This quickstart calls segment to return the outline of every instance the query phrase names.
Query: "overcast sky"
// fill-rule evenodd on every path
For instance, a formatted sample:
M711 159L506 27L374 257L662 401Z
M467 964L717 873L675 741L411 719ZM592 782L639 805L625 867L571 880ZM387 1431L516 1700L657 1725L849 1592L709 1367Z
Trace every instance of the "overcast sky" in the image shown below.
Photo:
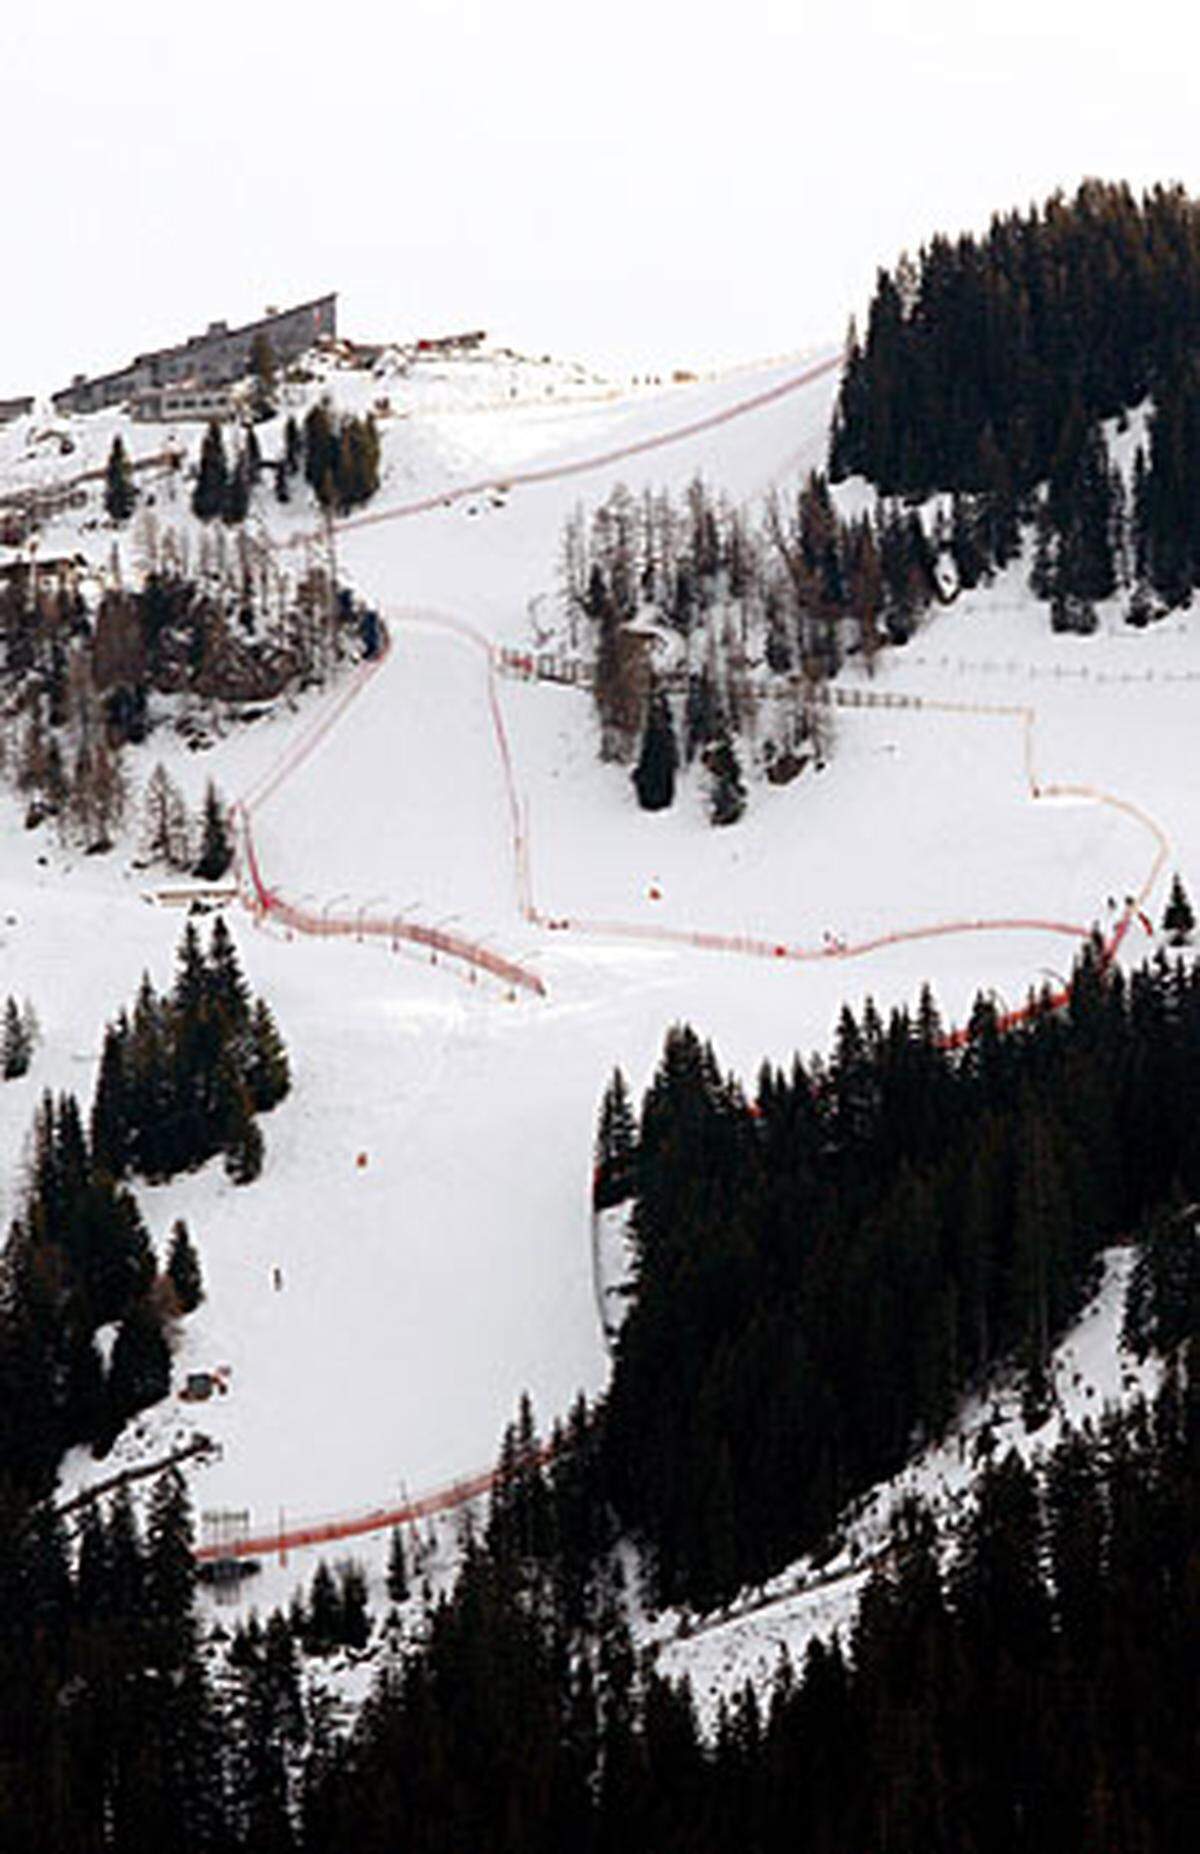
M1174 0L1000 0L986 7L969 0L734 0L717 8L696 0L383 0L344 0L314 10L270 0L207 0L178 9L165 0L63 0L39 9L9 0L0 55L0 146L7 271L0 331L0 393L58 387L75 371L107 368L223 316L231 322L336 287L344 331L371 339L481 326L523 348L628 365L759 356L842 335L849 311L864 307L876 267L937 231L984 227L993 209L1026 204L1087 175L1200 185L1195 103L1200 28Z

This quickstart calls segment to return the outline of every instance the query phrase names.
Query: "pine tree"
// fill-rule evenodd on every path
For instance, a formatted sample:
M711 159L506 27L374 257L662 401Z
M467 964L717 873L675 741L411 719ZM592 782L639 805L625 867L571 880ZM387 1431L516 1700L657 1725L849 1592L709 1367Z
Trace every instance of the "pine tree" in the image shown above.
M186 870L190 861L190 831L185 802L180 790L160 762L155 765L147 782L144 803L144 841L146 856L179 871Z
M195 1652L196 1634L193 1607L196 1573L193 1551L194 1538L189 1497L180 1470L173 1466L164 1471L153 1486L147 1522L145 1560L145 1611L151 1660L159 1668L174 1672L182 1668Z
M187 1034L205 1011L209 995L209 975L195 922L190 917L185 923L176 952L176 973L171 995L171 1002L183 1035Z
M341 1645L356 1650L364 1647L369 1639L371 1626L367 1603L367 1583L362 1567L351 1561L340 1566L338 1598L338 1639Z
M99 1502L93 1499L83 1507L79 1522L76 1579L76 1600L78 1613L85 1625L101 1620L109 1597L108 1586L109 1576L107 1539Z
M336 440L330 408L324 400L309 410L303 428L303 467L306 480L326 506L326 493L332 501L336 454Z
M234 1184L241 1185L251 1183L261 1174L264 1148L263 1137L255 1121L245 1092L241 1089L236 1099L232 1121L224 1145L226 1174Z
M201 838L199 855L193 871L196 877L209 882L218 881L229 870L233 857L233 849L225 809L214 783L210 780L206 787L201 820Z
M409 1593L408 1575L402 1533L399 1527L394 1527L390 1534L386 1584L389 1600L396 1605L406 1603Z
M166 1272L171 1284L176 1305L182 1315L189 1314L199 1306L204 1298L203 1279L198 1255L192 1242L186 1222L178 1218L172 1227L172 1237L167 1259Z
M201 448L199 466L192 504L194 514L202 521L211 521L222 513L225 503L228 480L228 470L221 428L215 419L206 428Z
M90 1118L89 1129L94 1165L115 1179L123 1177L131 1162L133 1137L128 1070L130 1034L127 1017L122 1012L117 1021L106 1029Z
M221 1020L227 1037L237 1039L249 1023L251 1011L250 990L242 973L235 944L222 916L218 914L212 929L206 975L206 993Z
M235 526L245 521L249 511L251 480L249 467L245 453L238 457L234 467L227 477L220 512L226 525Z
M122 438L118 433L113 439L106 467L105 488L105 508L109 518L119 526L129 519L137 500L128 458Z
M125 1481L119 1488L108 1511L102 1558L107 1574L104 1592L104 1612L107 1618L131 1626L139 1624L143 1613L145 1569L143 1544L129 1485Z
M322 1558L314 1572L308 1601L304 1647L309 1654L326 1654L338 1643L340 1631L340 1609L337 1585L327 1563Z
M274 400L277 372L275 356L269 334L263 329L257 333L251 346L250 365L254 381L253 404L253 416L260 421L273 417L275 410Z
M1162 930L1167 936L1170 944L1177 948L1190 944L1195 927L1195 915L1179 875L1175 874L1162 920Z
M1152 1218L1139 1236L1126 1295L1122 1343L1141 1361L1153 1350L1166 1355L1186 1339L1200 1337L1200 1244L1195 1207L1175 1203Z
M243 458L248 486L252 490L260 480L263 468L263 462L260 445L252 425L245 430Z
M2 1030L0 1034L0 1072L5 1080L20 1078L28 1072L32 1061L33 1039L24 1013L14 997L10 995L5 1001Z
M285 447L283 461L285 470L288 475L294 475L300 468L304 452L304 447L300 429L294 416L289 414L285 425L284 440Z
M638 763L632 774L639 804L643 810L655 811L667 808L673 803L678 751L667 697L661 690L654 690L650 697Z
M624 1201L635 1187L636 1129L633 1110L624 1076L619 1068L613 1072L602 1099L596 1143L593 1200L596 1210L604 1209Z
M705 750L704 760L709 776L709 818L714 825L725 826L738 822L745 810L746 796L740 766L729 732L725 732Z
M267 1112L286 1096L290 1087L290 1066L284 1043L269 1007L262 998L256 998L251 1016L250 1051L245 1078L253 1108L258 1112Z
M106 1390L107 1415L103 1432L97 1439L100 1452L106 1452L129 1416L158 1402L168 1394L170 1386L170 1352L160 1316L147 1299L136 1304L121 1322L113 1346Z

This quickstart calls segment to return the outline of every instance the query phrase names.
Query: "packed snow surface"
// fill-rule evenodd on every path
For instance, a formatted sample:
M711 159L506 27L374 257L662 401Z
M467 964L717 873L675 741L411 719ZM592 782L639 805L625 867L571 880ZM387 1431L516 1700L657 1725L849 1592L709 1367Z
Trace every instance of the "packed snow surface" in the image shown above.
M692 775L668 814L639 813L626 770L599 765L589 698L577 690L497 682L539 909L546 915L748 935L810 948L987 917L1047 924L900 942L857 960L774 961L536 926L521 917L501 756L488 698L487 654L440 620L464 620L489 640L523 644L555 603L561 526L575 502L597 503L617 483L681 490L698 471L753 514L765 492L823 461L834 374L741 413L738 407L802 371L797 361L688 385L608 396L584 376L552 397L493 363L418 390L412 378L328 377L339 403L361 411L385 394L383 485L369 515L436 494L424 512L349 526L339 539L339 570L388 616L393 646L373 680L253 818L266 881L311 912L443 922L537 968L548 997L526 999L377 941L303 939L233 921L250 981L273 1005L294 1062L293 1093L265 1122L266 1169L251 1188L233 1188L217 1165L139 1194L158 1244L183 1214L202 1253L208 1298L182 1328L176 1374L227 1364L229 1392L199 1407L171 1400L121 1440L114 1461L148 1459L200 1429L220 1444L219 1460L194 1470L197 1507L248 1509L251 1527L380 1505L487 1465L523 1388L546 1423L608 1371L593 1289L589 1196L593 1129L601 1090L617 1062L640 1092L670 1024L687 1018L748 1081L762 1060L825 1047L842 1002L910 1003L928 978L949 1021L961 1021L978 989L1011 1003L1070 964L1073 938L1145 886L1151 914L1162 912L1161 840L1141 817L1084 796L1032 798L1022 709L1030 709L1035 778L1121 795L1157 822L1186 878L1200 859L1200 812L1190 766L1200 649L1185 617L1133 634L1108 610L1094 639L1055 638L1018 570L934 616L908 647L882 657L871 690L925 696L941 708L841 710L829 767L778 791L755 779L747 818L730 831L710 828ZM0 1149L8 1215L19 1198L23 1143L41 1090L70 1088L89 1100L105 1021L132 997L143 968L167 985L182 917L145 899L162 877L134 866L133 839L108 859L81 859L23 824L11 795L0 806L2 990L33 998L45 1033L30 1076L0 1088ZM196 800L209 776L231 797L253 789L313 718L284 706L196 755L162 731L135 758L139 779L162 757ZM68 421L76 453L35 467L101 462L116 428L144 455L162 441L113 413ZM113 545L93 493L43 538L42 554L77 550L102 567ZM2 435L1 487L27 478L34 419ZM258 519L282 545L312 518L264 498ZM589 469L587 461L723 414L693 435ZM164 479L157 512L184 522L184 489ZM69 1488L113 1471L76 1454L67 1466ZM535 485L511 480L535 465L573 472ZM1135 956L1151 945L1141 926L1126 944ZM852 664L842 685L868 687Z

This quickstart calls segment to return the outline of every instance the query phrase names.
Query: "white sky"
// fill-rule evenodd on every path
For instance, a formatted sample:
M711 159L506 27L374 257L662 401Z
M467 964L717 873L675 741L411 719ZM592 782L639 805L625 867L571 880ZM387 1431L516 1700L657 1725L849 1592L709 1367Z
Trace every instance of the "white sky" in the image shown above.
M1200 192L1195 90L1200 19L1182 0L994 0L745 0L715 9L699 0L390 0L307 7L304 0L210 0L178 9L165 0L66 0L36 9L11 2L0 37L0 171L8 274L0 336L0 393L47 389L202 328L337 287L344 331L369 339L481 326L525 349L631 365L766 355L842 334L849 310L864 308L876 267L936 232L984 227L993 209L1022 205L1092 173L1142 184L1177 179Z

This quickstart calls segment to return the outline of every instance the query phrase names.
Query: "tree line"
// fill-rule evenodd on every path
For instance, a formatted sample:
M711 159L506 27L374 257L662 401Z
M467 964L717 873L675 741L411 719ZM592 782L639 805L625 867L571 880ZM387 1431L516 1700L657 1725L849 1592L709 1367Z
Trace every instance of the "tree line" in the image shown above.
M326 400L312 407L301 425L290 415L284 427L282 452L270 463L264 457L253 423L240 427L231 456L220 421L210 420L203 434L191 497L192 512L202 524L220 520L230 528L244 524L252 508L254 494L269 469L278 503L291 502L293 481L301 471L322 509L343 515L372 498L379 486L380 452L379 433L372 415L337 414ZM129 521L138 505L139 495L123 438L118 433L112 440L105 470L104 508L110 520L118 527Z
M206 955L193 921L186 922L178 951L175 981L169 995L160 996L145 973L131 1011L124 1010L106 1027L89 1126L95 1160L115 1180L135 1172L154 1183L201 1164L223 1152L226 1172L235 1183L250 1183L262 1170L263 1139L254 1116L271 1110L290 1090L290 1070L286 1050L268 1003L252 995L241 970L232 936L218 914Z
M245 707L274 699L286 690L321 686L343 660L378 649L378 623L345 589L335 589L326 569L311 561L294 583L284 578L275 560L240 534L231 556L222 537L202 540L196 562L181 537L160 531L148 515L140 587L111 582L90 607L75 576L66 567L49 572L19 566L0 589L0 771L25 799L28 827L52 819L63 838L93 852L110 848L127 817L130 791L121 749L144 741L155 725L168 718L193 738L204 739L207 711L220 702Z
M250 1182L262 1168L263 1140L254 1115L276 1105L290 1086L287 1054L268 1006L248 991L230 934L218 917L206 954L191 921L184 930L173 991L161 998L145 976L131 1012L121 1012L108 1028L87 1124L73 1094L44 1095L35 1115L27 1180L0 1261L0 1483L43 1492L67 1448L81 1442L105 1453L130 1415L167 1395L169 1381L172 1322L195 1309L203 1290L198 1257L185 1224L175 1224L165 1265L159 1267L130 1179L163 1180L222 1151L227 1174L237 1184ZM117 1327L107 1362L96 1341L100 1328Z
M916 1500L902 1504L846 1634L781 1660L770 1692L737 1691L702 1731L688 1682L666 1680L628 1632L626 1484L612 1457L641 1445L581 1401L543 1440L526 1398L503 1438L485 1520L466 1529L454 1588L438 1597L416 1579L420 1554L393 1538L386 1591L405 1615L372 1619L357 1566L321 1567L287 1610L205 1637L195 1604L194 1534L185 1488L173 1469L156 1484L143 1525L126 1490L80 1510L74 1541L51 1505L9 1478L0 1485L0 1678L13 1703L0 1710L0 1821L7 1848L133 1853L178 1843L205 1854L495 1850L714 1854L856 1847L873 1854L1190 1850L1199 1798L1193 1749L1200 1561L1200 1245L1197 1241L1195 1039L1200 1032L1200 978L1165 959L1126 980L1088 952L1074 974L1070 1010L1000 1036L989 1003L977 1005L970 1044L951 1055L927 993L913 1022L843 1024L830 1061L762 1074L752 1107L690 1031L674 1031L637 1123L623 1082L606 1090L597 1192L611 1202L632 1182L642 1269L638 1298L665 1337L675 1312L653 1291L659 1253L685 1238L668 1213L690 1191L695 1271L731 1303L750 1304L739 1278L757 1268L743 1196L797 1248L819 1232L795 1216L801 1201L825 1206L827 1246L843 1250L859 1335L873 1345L880 1315L863 1290L881 1266L905 1308L888 1340L903 1357L884 1393L904 1395L909 1321L939 1289L920 1253L954 1149L967 1139L965 1214L988 1223L975 1311L1000 1322L1013 1302L1009 1341L1023 1352L1034 1423L1046 1394L1028 1338L1040 1339L1041 1296L1076 1297L1060 1266L1083 1268L1103 1235L1147 1200L1126 1306L1126 1343L1167 1359L1158 1400L1070 1429L1039 1464L991 1454L949 1540ZM374 1658L375 1685L351 1730L339 1729L303 1658L342 1652ZM840 1199L870 1220L906 1174L923 1214L882 1228L866 1259ZM740 1457L775 1420L769 1363L736 1438ZM1035 1105L1051 1114L1053 1156L1013 1157ZM849 1326L846 1306L829 1297L830 1256L805 1328ZM692 1398L690 1435L722 1428L720 1396L711 1383ZM1098 1233L1086 1236L1061 1214L1083 1189ZM812 1470L793 1433L777 1466L791 1480ZM80 1135L67 1130L46 1178L55 1190ZM773 1290L795 1316L786 1257L776 1257ZM680 1254L673 1296L681 1311L693 1297ZM1005 1202L1015 1200L1020 1244L1008 1247ZM652 1597L662 1592L664 1557L648 1562ZM738 1459L737 1505L756 1494ZM732 1236L717 1256L711 1230L724 1219ZM718 1500L702 1524L727 1537Z
M597 1155L597 1202L611 1203L623 1178L637 1286L617 1343L612 1381L600 1418L604 1488L625 1530L642 1541L656 1598L708 1607L823 1541L849 1498L897 1469L918 1444L941 1433L961 1393L1007 1359L1020 1373L1027 1422L1039 1427L1054 1397L1047 1369L1053 1343L1088 1291L1097 1254L1173 1201L1200 1197L1200 968L1163 956L1127 979L1091 946L1074 969L1066 1010L1038 1009L1024 1026L1001 1034L992 1000L978 998L962 1051L949 1050L928 991L915 1014L842 1011L830 1056L762 1072L751 1100L689 1027L672 1029L635 1125L623 1081L606 1092Z
M159 1479L141 1525L127 1491L83 1509L74 1542L50 1507L0 1503L0 1678L12 1703L0 1710L0 1826L13 1850L130 1854L181 1844L198 1854L434 1853L484 1845L498 1854L727 1854L863 1849L863 1854L1046 1854L1191 1850L1200 1797L1194 1751L1200 1546L1200 1403L1194 1371L1176 1364L1155 1403L1072 1430L1033 1468L1014 1452L987 1463L948 1553L919 1500L904 1503L845 1637L811 1642L798 1666L782 1651L769 1693L737 1689L702 1731L688 1681L669 1681L634 1646L623 1618L616 1558L607 1553L589 1618L572 1619L563 1590L557 1522L563 1455L518 1457L481 1535L468 1537L453 1590L425 1604L404 1648L367 1621L356 1567L317 1570L309 1597L205 1646L196 1610L192 1518L177 1469ZM336 1730L327 1699L304 1679L304 1655L374 1642L378 1674L352 1731Z
M903 642L936 594L936 554L919 515L893 502L850 522L837 513L826 477L816 471L788 498L773 496L762 523L754 524L696 479L680 508L666 491L635 498L621 485L586 518L577 509L564 530L561 579L569 649L590 663L602 759L624 764L636 759L633 784L643 809L664 809L673 802L677 769L698 760L708 774L710 819L719 825L735 822L745 805L740 747L772 783L786 783L809 764L823 765L832 743L824 685L854 653L870 668L884 642Z
M135 1196L107 1170L89 1142L75 1097L45 1095L35 1116L29 1182L0 1260L0 1486L44 1493L68 1447L84 1443L105 1454L130 1415L167 1395L170 1378L171 1323L197 1304L202 1291L198 1260L185 1224L176 1225L167 1266L160 1270ZM117 1332L106 1362L96 1342L99 1328L114 1324Z
M983 238L936 236L917 255L879 273L863 340L852 323L831 438L830 467L834 479L861 473L882 493L920 500L942 491L952 497L953 552L967 586L1015 556L1023 527L1036 529L1038 553L1030 585L1049 602L1058 629L1093 629L1095 601L1127 588L1129 621L1141 625L1164 606L1186 603L1200 576L1195 514L1200 455L1197 344L1200 333L1200 210L1180 187L1156 188L1137 199L1128 187L1089 180L1070 201L1058 193L1042 208L995 217ZM1153 402L1146 439L1137 445L1128 483L1113 466L1103 426L1148 401Z

